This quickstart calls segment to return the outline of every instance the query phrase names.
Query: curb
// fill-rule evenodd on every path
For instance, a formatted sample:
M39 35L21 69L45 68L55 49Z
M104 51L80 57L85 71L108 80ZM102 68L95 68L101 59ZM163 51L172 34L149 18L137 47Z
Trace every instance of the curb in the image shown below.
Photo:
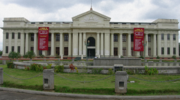
M68 97L77 98L81 98L96 99L180 99L180 95L173 95L157 96L120 96L104 95L92 95L78 94L62 93L58 93L46 92L40 91L26 90L22 89L8 88L0 87L0 91L10 91L15 92L26 93L30 94L39 95L54 96Z

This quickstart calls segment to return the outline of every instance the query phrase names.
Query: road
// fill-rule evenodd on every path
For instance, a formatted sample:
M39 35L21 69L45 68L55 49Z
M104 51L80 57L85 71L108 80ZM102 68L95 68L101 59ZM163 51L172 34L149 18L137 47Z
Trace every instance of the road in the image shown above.
M169 98L165 99L148 99L144 98L140 99L134 99L136 98L132 99L134 98L130 99L94 99L78 98L64 97L54 96L38 95L23 93L14 92L8 91L0 91L0 100L180 100L178 99L167 99Z

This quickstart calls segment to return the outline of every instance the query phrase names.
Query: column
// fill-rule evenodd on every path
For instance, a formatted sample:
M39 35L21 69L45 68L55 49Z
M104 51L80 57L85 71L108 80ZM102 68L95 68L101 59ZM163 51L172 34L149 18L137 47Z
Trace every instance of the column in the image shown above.
M156 34L153 34L153 57L156 57Z
M148 34L145 34L145 40L146 44L145 49L146 50L145 53L145 57L148 57ZM147 42L146 43L146 41L147 41Z
M54 43L55 45L54 40L55 42L54 38L54 34L56 33L51 33L51 55L52 57L55 56L55 48Z
M111 56L114 56L114 33L111 33Z
M161 54L161 35L159 31L158 33L158 55L160 58Z
M103 33L101 33L101 54L103 57L104 52L103 54L104 49L103 51L103 44L104 46L103 41L103 37L104 39Z
M82 33L79 33L79 56L83 55L82 54Z
M30 34L26 33L26 51L27 53L29 51L28 47L29 49L29 35ZM22 38L22 37L21 36L21 38Z
M168 56L167 55L167 34L164 34L164 57Z
M47 55L47 51L45 50L43 50L42 52L42 56L43 54L45 58Z
M68 46L68 55L71 56L71 33L69 33Z
M96 56L99 57L99 33L97 33L97 47L96 52Z
M136 51L136 57L140 57L140 51Z
M172 58L173 54L173 34L170 34L170 55Z
M14 47L14 51L17 52L18 51L17 48L18 48L17 45L18 37L18 33L14 32L16 33L14 33L15 37L14 41L15 39L14 43L15 43ZM23 56L23 55L22 54L22 56Z
M86 33L84 31L83 36L83 55L86 56L86 47L85 43L87 43L86 37Z
M63 33L60 33L60 54L62 60L63 58Z
M11 44L12 38L12 33L9 33L9 43L8 52L9 50L8 55L10 53L12 48Z
M177 33L176 38L176 57L179 57L179 33Z
M34 52L37 57L37 35L38 34L34 33ZM22 38L21 41L23 39L23 35L21 36ZM22 50L23 46L22 48L21 46L21 52Z
M105 33L105 54L106 58L108 56L110 56L110 33Z
M78 32L74 32L73 35L73 56L76 57L78 53Z
M122 51L123 47L122 42L122 35L123 34L119 33L119 54L120 58L122 55Z
M128 51L128 57L129 57L133 56L131 54L131 33L128 33L128 49L127 47Z
M2 56L5 56L6 49L5 42L6 38L6 34L3 30L3 50L2 54L3 52Z

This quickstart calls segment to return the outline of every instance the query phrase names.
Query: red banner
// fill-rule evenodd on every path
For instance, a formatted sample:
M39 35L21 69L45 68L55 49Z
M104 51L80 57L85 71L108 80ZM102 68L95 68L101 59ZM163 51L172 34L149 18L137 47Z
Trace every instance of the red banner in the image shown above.
M38 50L48 50L48 45L49 31L49 27L39 27L38 32Z
M144 41L144 28L134 28L134 51L144 51L144 47L142 41Z

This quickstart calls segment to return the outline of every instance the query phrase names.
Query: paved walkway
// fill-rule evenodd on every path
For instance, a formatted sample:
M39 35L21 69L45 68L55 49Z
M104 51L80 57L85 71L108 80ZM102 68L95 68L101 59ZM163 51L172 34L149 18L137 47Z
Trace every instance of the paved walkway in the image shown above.
M59 93L46 92L38 91L26 90L20 89L6 88L0 87L0 100L180 100L180 96L179 95L169 96L121 96L105 95L92 95L76 94Z

